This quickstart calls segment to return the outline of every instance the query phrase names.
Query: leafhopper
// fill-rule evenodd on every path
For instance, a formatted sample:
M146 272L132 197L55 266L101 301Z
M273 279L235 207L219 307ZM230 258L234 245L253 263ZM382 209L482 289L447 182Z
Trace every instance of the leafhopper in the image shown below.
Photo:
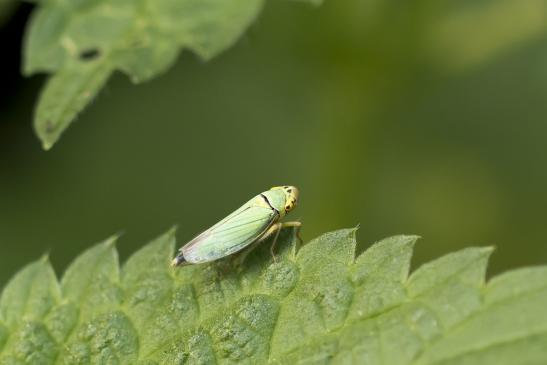
M285 227L295 227L300 228L301 222L279 222L285 215L295 208L298 200L299 192L295 186L277 186L255 196L238 209L216 224L195 237L181 248L178 254L172 261L172 266L179 266L185 264L198 264L213 261L234 254L254 243L258 243L275 234L271 250L274 258L274 246L281 229Z

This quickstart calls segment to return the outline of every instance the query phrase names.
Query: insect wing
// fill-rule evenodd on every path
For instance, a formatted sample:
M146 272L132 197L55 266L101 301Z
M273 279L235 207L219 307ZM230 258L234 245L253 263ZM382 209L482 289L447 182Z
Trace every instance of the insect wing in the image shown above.
M189 262L194 263L199 263L211 261L227 256L241 250L258 239L278 218L278 213L272 209L258 204L254 204L252 200L209 229L200 234L181 249L185 259Z

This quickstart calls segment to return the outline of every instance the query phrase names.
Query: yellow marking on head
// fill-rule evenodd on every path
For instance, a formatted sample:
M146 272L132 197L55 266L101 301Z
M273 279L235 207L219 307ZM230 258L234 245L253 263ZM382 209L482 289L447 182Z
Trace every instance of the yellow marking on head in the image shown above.
M276 186L271 188L271 190L278 189L282 190L285 194L285 198L286 202L284 208L286 214L295 208L297 204L299 195L299 189L294 186Z

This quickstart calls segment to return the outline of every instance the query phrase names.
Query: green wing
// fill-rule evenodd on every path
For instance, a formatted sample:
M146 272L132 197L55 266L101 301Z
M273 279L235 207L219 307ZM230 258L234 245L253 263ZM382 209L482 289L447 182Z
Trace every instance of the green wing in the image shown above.
M271 208L256 204L258 197L253 199L212 227L199 235L185 245L181 250L185 260L191 263L201 263L215 260L232 254L241 250L255 241L269 228L278 220L278 213Z

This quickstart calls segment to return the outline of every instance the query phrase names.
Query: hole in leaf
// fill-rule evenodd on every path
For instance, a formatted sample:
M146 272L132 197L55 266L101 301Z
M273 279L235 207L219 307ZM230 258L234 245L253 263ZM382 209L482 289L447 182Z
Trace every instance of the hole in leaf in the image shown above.
M95 59L99 57L100 53L99 49L95 48L92 48L88 49L81 51L79 55L79 59L83 61L90 61Z

